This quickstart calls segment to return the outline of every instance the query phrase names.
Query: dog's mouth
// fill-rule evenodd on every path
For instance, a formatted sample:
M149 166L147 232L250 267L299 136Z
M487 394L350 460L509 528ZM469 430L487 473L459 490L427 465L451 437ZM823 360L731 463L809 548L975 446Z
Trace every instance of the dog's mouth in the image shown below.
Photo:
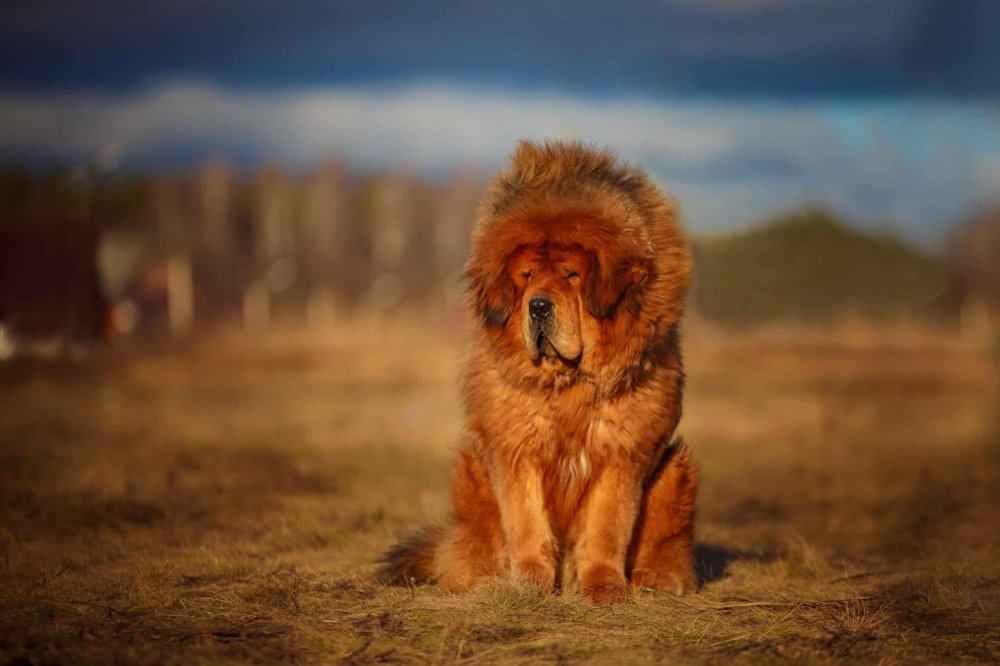
M528 354L532 361L537 361L541 358L545 358L565 364L575 365L579 359L570 358L559 350L557 345L553 340L550 333L546 331L544 326L537 325L531 327L525 336L525 341Z
M524 338L526 349L530 358L535 362L542 356L553 359L559 358L558 351L550 338L545 331L545 327L538 322L531 322L524 332Z
M553 359L561 358L553 344L543 331L540 330L537 334L535 345L541 355Z

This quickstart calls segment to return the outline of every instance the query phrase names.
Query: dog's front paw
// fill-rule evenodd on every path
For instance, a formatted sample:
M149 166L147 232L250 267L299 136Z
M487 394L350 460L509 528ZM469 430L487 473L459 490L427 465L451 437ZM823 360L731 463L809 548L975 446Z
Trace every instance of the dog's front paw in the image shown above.
M697 582L694 570L679 569L675 570L659 570L646 568L632 570L631 582L635 589L647 589L670 592L680 595L692 591L696 588Z
M598 566L580 574L580 587L584 596L596 605L612 605L624 601L627 593L626 579L623 573L608 566Z
M516 574L528 581L540 591L544 593L552 592L555 582L555 566L546 562L540 558L525 558L518 561L515 570Z
M625 600L627 591L624 584L607 585L603 584L600 585L585 587L582 591L585 597L595 605L601 606L614 605L620 603Z

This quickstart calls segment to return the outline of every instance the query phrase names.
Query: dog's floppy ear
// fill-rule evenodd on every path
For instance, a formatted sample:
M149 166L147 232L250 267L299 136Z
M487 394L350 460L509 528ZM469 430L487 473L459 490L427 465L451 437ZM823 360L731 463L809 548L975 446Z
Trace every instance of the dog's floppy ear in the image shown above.
M603 256L599 253L594 253L587 282L585 294L585 304L589 312L598 319L609 316L621 302L634 293L638 293L638 287L645 283L650 269L648 261L641 257L635 256L611 257Z
M489 326L502 326L507 322L513 311L516 298L516 286L503 265L474 267L470 264L466 269L465 275L468 280L468 296L472 310Z

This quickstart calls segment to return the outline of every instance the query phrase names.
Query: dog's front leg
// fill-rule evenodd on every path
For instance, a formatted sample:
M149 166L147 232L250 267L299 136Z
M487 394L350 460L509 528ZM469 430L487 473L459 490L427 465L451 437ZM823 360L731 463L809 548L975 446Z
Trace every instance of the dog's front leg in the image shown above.
M495 489L500 508L501 522L510 555L511 564L514 572L530 581L544 592L552 591L555 583L556 561L556 549L552 531L545 507L541 474L536 467L526 463L511 469L501 469L495 476Z
M642 496L642 481L637 471L628 467L606 465L593 481L583 508L582 527L576 547L578 581L582 593L596 604L606 605L620 602L626 594L625 564L628 551Z

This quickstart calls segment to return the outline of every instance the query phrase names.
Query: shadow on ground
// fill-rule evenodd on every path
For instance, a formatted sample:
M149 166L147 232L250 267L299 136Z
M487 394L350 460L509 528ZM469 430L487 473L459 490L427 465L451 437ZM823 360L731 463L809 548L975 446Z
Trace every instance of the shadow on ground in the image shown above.
M695 546L695 566L698 579L698 586L701 587L708 583L717 581L727 576L730 565L734 562L743 560L759 562L768 562L774 559L774 555L748 552L738 549L716 544L700 543Z

